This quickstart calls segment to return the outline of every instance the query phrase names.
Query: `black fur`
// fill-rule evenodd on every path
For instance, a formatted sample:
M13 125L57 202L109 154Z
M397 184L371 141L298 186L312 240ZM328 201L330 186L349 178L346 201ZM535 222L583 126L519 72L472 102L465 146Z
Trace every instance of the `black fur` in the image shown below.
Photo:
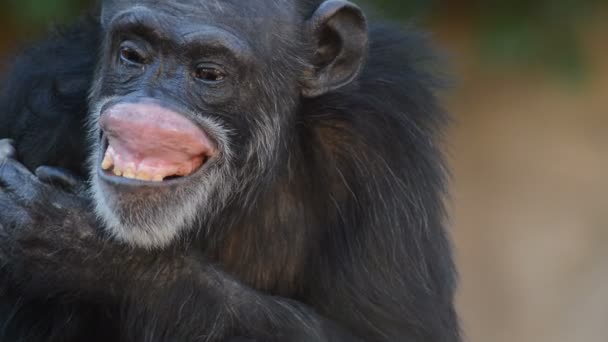
M100 42L98 23L92 18L87 18L72 27L57 30L46 40L38 42L13 59L4 59L4 69L9 69L8 73L4 75L0 95L0 137L13 137L20 143L17 147L21 160L26 166L33 168L38 165L52 165L69 169L82 176L86 174L84 162L89 151L84 143L86 135L85 125L88 103L88 89L93 77L93 70L97 59Z
M441 134L448 117L439 106L434 93L440 82L431 74L436 59L423 35L377 24L370 29L370 54L362 75L351 85L313 99L302 99L296 118L296 130L285 138L286 150L278 167L246 208L237 200L206 236L187 248L201 247L202 272L220 284L197 296L193 279L179 281L168 289L150 290L140 283L129 296L111 291L90 291L85 281L56 290L52 285L56 277L43 274L37 279L50 285L26 285L24 280L5 286L0 307L0 341L184 341L214 328L214 313L221 312L224 291L238 291L230 295L257 298L252 304L230 307L222 324L228 327L216 336L203 336L199 339L228 340L232 335L264 340L281 331L277 326L295 326L309 321L320 322L330 341L352 340L422 342L458 342L460 333L453 302L456 279L445 221L446 170L440 150ZM41 165L60 166L84 176L88 144L84 124L88 109L86 99L93 77L100 43L98 23L85 19L69 29L54 34L17 56L3 84L0 105L0 138L14 138L21 161L32 170ZM154 255L154 260L165 260L165 254L126 249L115 253ZM98 263L123 264L116 254ZM304 332L301 340L316 340ZM282 340L296 342L297 334Z

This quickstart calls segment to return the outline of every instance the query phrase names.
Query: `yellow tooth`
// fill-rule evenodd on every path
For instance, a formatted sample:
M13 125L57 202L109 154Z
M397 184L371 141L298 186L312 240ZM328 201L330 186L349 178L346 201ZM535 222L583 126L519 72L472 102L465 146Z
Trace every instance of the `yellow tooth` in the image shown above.
M162 182L164 180L164 176L160 175L154 175L152 179L153 181L158 182Z
M154 178L152 176L147 173L142 171L143 172L139 172L136 176L136 180L137 179L145 181L150 181Z
M133 179L137 178L136 177L135 173L133 169L129 167L123 174L122 176L126 178Z
M101 166L103 170L108 170L113 166L113 162L112 157L108 154L110 153L106 153L102 162L102 164Z
M124 171L119 167L121 166L115 165L114 164L114 169L111 171L116 175L120 177L121 177Z

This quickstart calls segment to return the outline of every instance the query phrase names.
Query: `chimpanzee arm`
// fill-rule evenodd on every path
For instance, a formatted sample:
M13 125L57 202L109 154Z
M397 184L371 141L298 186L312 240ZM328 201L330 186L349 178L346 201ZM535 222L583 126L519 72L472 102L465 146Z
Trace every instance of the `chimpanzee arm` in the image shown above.
M258 341L357 341L357 339L330 322L317 315L309 308L300 303L285 298L266 295L251 289L241 284L211 265L196 257L174 258L172 271L167 268L172 266L163 264L162 269L154 268L130 285L128 303L127 319L131 320L128 327L130 335L126 340L136 340L143 332L136 327L145 326L145 334L162 336L161 340L196 340L203 337L209 338L213 341L232 336L246 337Z
M0 259L7 282L30 296L48 297L75 294L121 305L124 339L131 341L222 341L234 336L249 338L259 341L357 341L352 336L315 314L313 310L297 302L260 293L239 283L193 252L155 252L135 249L103 239L95 227L100 227L86 198L43 183L18 162L10 158L0 158ZM49 169L40 169L39 174L49 179Z

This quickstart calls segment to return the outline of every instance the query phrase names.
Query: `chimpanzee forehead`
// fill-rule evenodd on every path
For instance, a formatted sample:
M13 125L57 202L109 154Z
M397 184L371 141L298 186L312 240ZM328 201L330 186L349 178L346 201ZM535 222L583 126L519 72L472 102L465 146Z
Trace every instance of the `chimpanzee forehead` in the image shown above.
M103 6L105 14L116 14L127 9L139 6L165 13L181 18L197 19L202 22L225 21L235 20L239 21L248 20L261 20L261 19L286 22L293 21L296 13L295 7L296 0L104 0Z
M106 24L122 13L135 11L144 11L158 17L163 27L168 28L178 34L189 33L196 30L196 26L218 26L240 35L245 35L253 40L257 37L280 34L284 37L288 37L290 32L296 30L299 21L297 7L297 0L103 0L103 19Z

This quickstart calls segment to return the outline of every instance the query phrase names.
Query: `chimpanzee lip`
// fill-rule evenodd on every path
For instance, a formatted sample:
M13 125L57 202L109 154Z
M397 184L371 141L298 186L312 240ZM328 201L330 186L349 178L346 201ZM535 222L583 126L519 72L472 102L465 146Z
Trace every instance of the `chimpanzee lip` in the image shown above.
M163 181L148 181L137 179L133 179L115 175L111 170L104 170L101 166L105 153L109 147L109 142L105 134L101 132L100 151L96 165L99 177L104 181L118 186L137 187L144 187L161 188L183 184L190 182L191 178L202 178L214 164L217 159L217 154L206 159L200 167L190 174L185 176L177 176L165 178Z

